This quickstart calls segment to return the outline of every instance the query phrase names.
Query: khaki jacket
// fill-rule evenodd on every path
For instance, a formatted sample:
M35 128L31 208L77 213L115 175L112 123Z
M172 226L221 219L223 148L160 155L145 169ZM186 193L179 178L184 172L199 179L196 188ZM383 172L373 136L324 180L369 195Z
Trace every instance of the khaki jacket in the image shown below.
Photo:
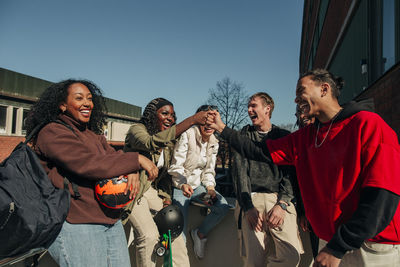
M157 133L153 135L149 134L145 126L141 123L134 123L130 128L125 139L124 152L138 152L150 159L157 165L162 151L164 160L163 165L159 170L159 174L153 183L148 180L148 176L144 170L140 170L140 189L134 201L126 207L126 210L131 210L136 202L140 200L144 193L152 186L158 191L158 195L162 198L166 198L171 200L172 192L171 178L167 171L169 167L175 142L176 127L175 125L168 129ZM122 222L126 223L126 219Z

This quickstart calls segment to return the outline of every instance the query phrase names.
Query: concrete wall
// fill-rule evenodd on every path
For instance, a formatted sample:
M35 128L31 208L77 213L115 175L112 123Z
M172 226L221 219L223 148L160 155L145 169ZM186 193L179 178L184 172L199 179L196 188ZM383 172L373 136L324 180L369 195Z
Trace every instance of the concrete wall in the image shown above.
M189 237L187 242L190 264L190 266L195 267L241 267L245 265L242 259L239 255L239 245L236 224L234 217L233 210L230 210L227 215L217 227L209 234L204 259L199 260L194 256L191 237ZM300 267L309 267L312 260L311 248L309 242L308 234L301 231L300 233L305 251L301 258ZM188 229L196 228L204 218L200 212L201 207L191 206L189 212L189 216ZM39 263L39 267L57 267L57 265L47 253L46 253ZM130 246L129 251L130 251L132 267L140 267L135 265L134 256L134 246ZM24 267L23 263L18 263L11 266L20 267ZM157 267L162 266L162 259L161 257L157 263ZM130 231L129 226L125 226L127 234L128 236Z
M113 141L121 141L123 142L131 124L131 123L112 122L109 122L108 124L111 130L111 133L108 140Z

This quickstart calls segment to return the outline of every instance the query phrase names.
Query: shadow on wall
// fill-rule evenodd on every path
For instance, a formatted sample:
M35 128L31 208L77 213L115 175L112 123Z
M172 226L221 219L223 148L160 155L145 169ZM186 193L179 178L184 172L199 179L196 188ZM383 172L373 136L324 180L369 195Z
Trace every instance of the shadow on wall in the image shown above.
M189 235L187 244L190 262L190 266L195 267L240 267L245 265L239 254L239 244L236 223L234 217L234 210L231 209L221 223L215 227L208 237L204 259L199 260L194 256L192 240ZM300 267L304 267L309 266L312 261L312 256L308 233L305 233L300 230L300 235L303 242L305 253L301 258ZM191 206L189 210L189 215L188 230L193 229L197 227L204 218L201 207ZM39 262L38 267L58 267L47 252ZM131 263L132 267L140 267L135 265L134 256L135 248L133 244L129 249L131 257ZM9 267L25 267L26 265L22 261ZM128 236L130 231L130 227L126 225L125 229ZM157 267L162 266L162 258L158 260ZM236 199L228 199L229 203L232 204Z

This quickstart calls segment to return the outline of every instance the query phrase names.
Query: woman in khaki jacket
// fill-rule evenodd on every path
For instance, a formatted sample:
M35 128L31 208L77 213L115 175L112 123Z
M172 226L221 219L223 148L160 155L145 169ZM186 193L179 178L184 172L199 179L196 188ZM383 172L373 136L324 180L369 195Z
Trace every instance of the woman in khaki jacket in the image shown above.
M146 171L140 172L140 178L141 188L135 200L130 207L131 212L128 218L134 229L134 240L136 247L136 266L146 267L155 266L156 260L156 256L154 252L154 248L158 241L159 235L157 227L153 219L154 214L165 206L171 204L171 197L172 193L171 178L167 172L170 165L171 155L175 144L175 140L183 132L192 126L198 124L204 124L207 118L207 112L203 111L187 118L178 124L175 124L176 117L172 103L164 98L155 98L147 105L139 122L132 125L129 130L125 140L124 152L136 151L150 159L156 164L159 169L159 174L154 182L148 181ZM181 235L172 242L173 260L173 266L178 267L185 267L190 266L185 243Z

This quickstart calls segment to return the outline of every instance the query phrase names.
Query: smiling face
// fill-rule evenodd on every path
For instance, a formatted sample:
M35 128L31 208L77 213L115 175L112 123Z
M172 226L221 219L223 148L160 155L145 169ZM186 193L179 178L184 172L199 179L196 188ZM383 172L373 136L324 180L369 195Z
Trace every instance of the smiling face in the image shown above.
M169 105L165 105L157 110L158 127L160 131L166 130L167 129L171 127L175 122L175 114L173 106Z
M319 112L319 108L322 96L327 92L323 89L323 84L319 84L312 80L310 76L306 76L301 79L298 82L296 90L296 97L295 102L299 107L303 114L307 117L311 117L318 116Z
M92 95L90 91L86 86L81 83L73 83L68 89L68 94L67 98L65 102L61 103L60 108L63 113L65 113L77 121L81 123L88 123L94 106L92 99Z
M296 116L298 120L299 129L307 126L310 124L315 122L315 117L309 117L304 114L297 105L297 107Z
M302 125L304 126L302 127L308 126L310 124L315 122L315 117L310 117L306 116L303 114L302 113L299 117L300 120Z
M270 110L270 106L265 104L265 102L259 97L255 97L249 101L248 106L248 114L253 125L259 128L269 123L270 119L269 114Z
M210 137L215 131L215 130L209 127L206 126L208 125L200 125L199 127L200 131L203 141L208 141Z

